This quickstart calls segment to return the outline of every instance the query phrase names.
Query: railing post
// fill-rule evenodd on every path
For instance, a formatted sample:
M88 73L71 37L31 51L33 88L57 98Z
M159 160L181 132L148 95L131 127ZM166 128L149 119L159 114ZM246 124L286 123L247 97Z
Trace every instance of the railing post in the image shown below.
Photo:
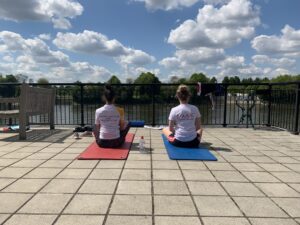
M300 83L298 83L296 91L296 95L295 108L295 114L294 129L292 133L296 135L300 134L299 133L299 114L300 98Z
M268 111L267 122L266 126L269 127L271 126L271 114L272 98L272 84L269 84L268 87Z
M84 84L80 84L80 100L81 116L81 124L79 125L83 126L85 125L84 120Z
M224 107L223 122L223 127L227 127L227 100L228 90L228 86L226 83L224 86Z
M156 125L155 118L156 120L155 115L155 92L154 87L155 89L154 84L151 84L152 94L152 126L155 126Z

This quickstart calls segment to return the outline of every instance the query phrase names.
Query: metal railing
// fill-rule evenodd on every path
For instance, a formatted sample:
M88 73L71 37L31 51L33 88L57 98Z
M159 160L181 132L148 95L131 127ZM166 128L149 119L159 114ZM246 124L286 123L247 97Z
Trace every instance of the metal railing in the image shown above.
M262 125L279 127L290 131L295 134L299 134L300 128L299 112L300 92L300 82L292 82L290 83L262 83L228 84L208 84L216 87L213 91L213 96L205 95L197 96L195 84L187 84L191 88L192 95L190 102L198 107L202 116L202 122L204 125L241 126L255 126ZM175 95L178 84L112 84L118 96L116 100L116 104L124 108L126 119L131 120L144 120L146 124L157 125L167 124L169 113L172 107L179 105ZM29 84L34 86L49 87L56 88L55 123L58 125L90 125L94 123L94 116L95 110L103 105L101 98L104 88L104 84L86 83L53 83L49 84ZM10 83L8 84L0 84L0 97L11 97L19 95L19 84ZM42 124L48 121L48 116L35 116L30 118L30 122L34 124ZM17 108L17 105L0 105L0 110L5 110ZM16 120L1 120L1 125L19 123ZM204 90L206 84L202 84Z

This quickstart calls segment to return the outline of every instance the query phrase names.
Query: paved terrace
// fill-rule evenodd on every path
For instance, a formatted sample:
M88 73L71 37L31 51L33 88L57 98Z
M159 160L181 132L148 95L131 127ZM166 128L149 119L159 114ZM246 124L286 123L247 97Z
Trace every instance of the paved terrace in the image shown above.
M139 154L135 143L134 145L127 161L80 161L73 159L92 142L92 138L86 137L80 140L73 140L70 130L58 131L51 136L35 142L34 131L32 141L24 142L14 142L12 137L16 134L1 134L0 149L0 223L12 225L46 225L50 224L69 225L189 225L291 225L300 224L300 138L283 131L275 131L229 128L209 128L205 130L204 141L211 144L211 148L219 162L181 161L172 161L168 159L160 135L160 131L143 129L131 129L136 135L135 142L137 144L139 135L145 135L147 146L152 152L148 154Z

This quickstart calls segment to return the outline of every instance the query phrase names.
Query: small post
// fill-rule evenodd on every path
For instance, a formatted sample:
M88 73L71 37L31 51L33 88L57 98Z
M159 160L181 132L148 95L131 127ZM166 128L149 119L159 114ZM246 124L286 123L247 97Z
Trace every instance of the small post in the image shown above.
M84 122L84 84L80 84L80 99L81 115L81 124L79 125L83 126L85 125Z
M228 85L226 84L224 84L224 108L223 123L223 127L227 127L227 101L228 89Z
M297 84L296 93L295 110L295 116L294 125L294 129L292 133L296 135L299 135L299 114L300 98L300 83Z
M152 93L152 126L155 126L156 125L155 118L156 120L155 115L155 95L154 84L151 85Z
M272 98L272 84L269 84L268 87L268 109L267 122L266 126L269 127L271 126L271 114Z

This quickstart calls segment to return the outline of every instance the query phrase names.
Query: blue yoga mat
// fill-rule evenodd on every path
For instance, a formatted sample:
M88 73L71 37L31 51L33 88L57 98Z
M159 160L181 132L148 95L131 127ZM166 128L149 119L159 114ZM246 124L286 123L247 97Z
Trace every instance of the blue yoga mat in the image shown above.
M144 127L145 122L143 121L129 121L130 127Z
M204 147L194 148L183 148L174 146L168 142L167 138L163 135L162 136L169 158L173 160L193 160L212 161L217 161L217 158L211 153L210 153L208 149Z

